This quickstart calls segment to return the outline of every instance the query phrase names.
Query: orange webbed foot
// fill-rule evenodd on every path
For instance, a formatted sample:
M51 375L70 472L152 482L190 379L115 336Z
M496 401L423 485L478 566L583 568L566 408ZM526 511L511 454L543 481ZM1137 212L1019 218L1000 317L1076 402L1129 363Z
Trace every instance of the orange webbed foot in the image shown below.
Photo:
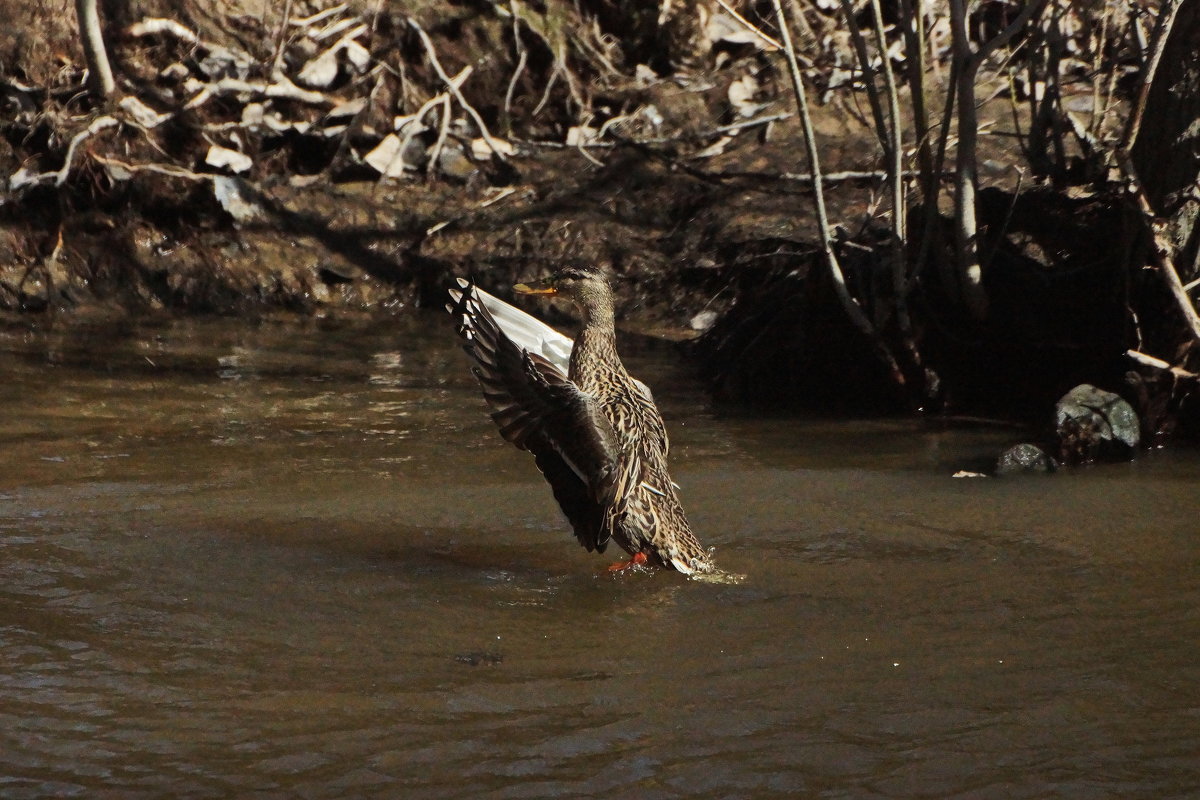
M628 561L623 561L612 564L606 570L610 572L617 572L636 567L644 566L648 560L646 553L638 552L631 557Z

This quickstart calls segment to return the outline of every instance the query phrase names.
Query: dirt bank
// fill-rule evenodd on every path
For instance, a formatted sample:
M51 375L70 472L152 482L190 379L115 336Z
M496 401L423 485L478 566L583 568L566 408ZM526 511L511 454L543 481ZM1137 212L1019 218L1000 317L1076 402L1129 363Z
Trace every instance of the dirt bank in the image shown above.
M965 286L945 266L961 259L961 220L950 220L963 172L932 173L919 145L906 152L910 198L928 195L919 175L940 175L934 216L907 207L916 232L897 247L878 110L869 110L850 35L833 10L801 4L802 66L812 94L812 117L840 273L827 269L804 146L784 62L771 42L769 4L739 3L757 32L703 1L685 15L620 15L605 2L500 7L450 3L398 5L295 3L286 16L272 4L230 3L219 9L136 2L108 22L118 91L106 100L84 92L79 48L48 0L17 14L28 36L0 40L15 66L0 76L6 106L0 164L9 186L0 209L0 310L21 316L160 311L217 313L394 314L443 304L445 287L462 274L502 293L513 282L569 261L602 262L613 269L626 328L678 339L703 337L694 352L722 399L840 408L966 410L1038 418L1062 391L1081 380L1120 389L1134 345L1181 359L1177 330L1138 310L1170 307L1159 285L1131 270L1139 227L1104 172L1100 138L1116 128L1135 58L1108 27L1040 29L1035 45L1067 33L1078 46L1055 82L1055 119L1027 95L1015 72L990 72L977 89L978 234L970 237L991 307L987 318L964 311ZM1154 367L1123 388L1160 412L1148 425L1165 432L1191 397ZM1084 70L1089 46L1112 77L1104 95ZM943 18L932 14L929 51L940 59L948 50ZM945 64L934 62L926 100L940 107ZM1082 115L1091 121L1069 137L1059 123ZM896 65L906 65L901 34L891 28ZM899 120L906 130L921 125L915 106ZM992 23L981 17L976 33L987 38Z

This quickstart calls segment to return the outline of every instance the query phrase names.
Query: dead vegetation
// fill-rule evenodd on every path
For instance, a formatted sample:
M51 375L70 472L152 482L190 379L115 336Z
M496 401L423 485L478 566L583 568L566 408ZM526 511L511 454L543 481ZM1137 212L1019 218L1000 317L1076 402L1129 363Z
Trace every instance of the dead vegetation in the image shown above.
M628 277L622 302L641 323L707 330L701 351L722 396L935 408L1007 408L1058 396L1078 380L1120 384L1126 370L1164 432L1190 402L1197 370L1194 250L1139 178L1135 158L1157 58L1198 0L1137 2L908 0L699 0L636 6L603 0L473 3L226 2L215 10L189 4L133 3L103 24L116 82L111 96L86 81L82 51L49 0L20 11L47 47L30 50L28 37L4 40L4 202L0 302L12 309L47 310L96 301L216 310L277 305L304 310L395 307L436 294L449 273L471 270L500 282L541 263L581 257L606 260Z

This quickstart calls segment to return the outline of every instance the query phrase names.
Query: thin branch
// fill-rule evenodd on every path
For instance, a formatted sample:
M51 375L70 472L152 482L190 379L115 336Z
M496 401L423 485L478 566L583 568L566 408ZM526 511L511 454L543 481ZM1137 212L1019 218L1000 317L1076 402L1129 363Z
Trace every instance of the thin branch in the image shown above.
M850 294L830 237L830 225L822 185L819 156L816 147L814 130L808 105L806 93L785 15L780 0L771 0L779 27L802 125L809 164L814 183L814 198L818 220L821 247L831 275L836 293L845 311L852 322L874 345L880 358L888 368L895 383L902 387L906 382L903 374L890 351L877 332L856 299Z
M547 105L550 99L550 94L557 79L560 69L565 69L556 57L553 70L548 78L541 97L539 101L530 114L530 119L535 119Z
M776 50L782 50L784 45L763 31L748 20L725 1L727 0L716 0L717 3L737 22L770 47Z
M1200 374L1195 373L1178 366L1173 366L1169 362L1129 348L1126 352L1127 357L1144 366L1169 372L1178 378L1193 380L1200 379Z
M1128 119L1120 147L1127 151L1131 151L1136 141L1145 111L1151 85L1162 57L1165 41L1173 26L1176 15L1180 5L1180 0L1164 0L1158 16L1151 43L1149 60L1142 71L1141 82L1134 107Z
M1107 42L1108 27L1112 13L1112 6L1106 6L1102 14L1100 28L1096 35L1096 41L1092 66L1092 105L1088 131L1093 140L1099 140L1103 123L1104 115L1107 111L1107 103L1102 94L1102 83L1099 78L1102 74L1105 47ZM1114 69L1110 71L1114 77L1118 71Z
M285 44L287 40L287 30L292 11L293 0L286 0L284 9L276 35L275 47L271 62L271 77L276 77L283 74L283 56Z
M1136 141L1151 84L1166 47L1168 36L1172 28L1179 0L1164 0L1167 5L1162 10L1155 29L1148 61L1142 72L1138 99L1122 140L1115 154L1118 165L1124 173L1128 189L1152 238L1152 259L1170 295L1171 293L1194 342L1200 342L1200 317L1173 263L1173 248L1166 235L1164 223L1159 219L1150 201L1133 162L1131 148Z
M889 167L892 182L893 226L897 240L903 244L907 239L906 205L903 175L903 149L902 128L897 87L888 52L887 44L882 25L882 12L880 0L871 0L877 46L881 58L886 92L889 101L890 133L889 140L891 160Z
M882 180L889 177L891 171L885 170L848 170L829 173L823 173L817 176L810 173L783 173L778 176L785 180L811 183L818 177L824 185L857 180ZM916 177L917 173L910 171L905 171L903 177Z
M996 50L1005 45L1033 19L1041 13L1048 0L1033 0L1025 5L1020 12L1007 27L994 37L981 45L973 57L975 70ZM952 1L952 8L955 3Z
M956 84L958 72L957 64L952 61L937 143L931 173L926 177L927 183L924 195L923 220L919 251L914 267L914 275L919 275L924 270L937 228L939 213L939 200L942 190L942 179L950 133L950 125L956 103L956 93L953 88ZM951 291L956 279L948 259L943 255L939 255L938 262L941 268L942 281L947 292Z
M442 96L442 108L440 114L440 120L438 137L430 151L427 169L430 174L435 174L440 168L439 162L449 131L451 112L450 97L443 92Z
M908 304L907 221L908 214L904 170L904 151L898 92L882 22L882 10L880 0L871 0L877 48L881 59L890 118L889 139L890 162L888 166L893 214L891 248L892 262L891 267L893 299L897 323L905 349L914 364L921 364L920 354L912 335L913 328Z
M438 58L432 41L426 32L415 20L410 18L408 22L416 31L424 46L431 65L459 104L475 123L479 130L482 137L497 159L503 162L508 161L500 146L491 135L486 124L474 107L469 104L458 87L444 70Z
M1171 258L1172 248L1166 236L1163 223L1157 218L1144 189L1128 151L1119 148L1116 154L1118 162L1124 172L1131 193L1153 240L1152 255L1156 268L1166 287L1174 299L1194 341L1200 344L1200 317L1181 280Z
M855 11L851 0L841 0L840 5L845 23L849 31L851 39L863 76L864 83L873 117L876 136L887 162L891 161L891 149L887 127L875 78L875 72L871 62L866 42L855 20ZM886 45L881 45L884 51L882 57L886 59Z
M151 163L137 164L126 162L113 158L98 155L94 156L97 162L107 167L116 167L130 173L149 172L194 181L211 181L216 175L208 173L197 173L178 166Z
M929 120L926 106L925 63L925 34L923 0L901 0L902 18L910 21L902 27L906 51L906 72L909 86L917 146L918 162L923 174L922 184L927 194L932 183L930 179L933 167L929 135Z
M512 33L514 40L514 46L519 54L518 61L506 89L503 112L507 136L512 135L511 111L513 98L517 84L527 65L528 51L521 38L519 9L518 0L510 0L510 12L513 18Z

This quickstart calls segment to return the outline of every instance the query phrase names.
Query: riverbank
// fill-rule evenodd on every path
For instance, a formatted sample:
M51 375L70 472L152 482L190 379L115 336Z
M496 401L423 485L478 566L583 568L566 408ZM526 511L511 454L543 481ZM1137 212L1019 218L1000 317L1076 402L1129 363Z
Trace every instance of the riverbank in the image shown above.
M1137 268L1142 222L1128 212L1119 186L1098 173L1097 142L1057 134L1054 165L1031 163L1034 139L1049 130L1010 73L981 77L974 161L981 190L972 205L977 274L962 268L956 172L944 171L928 215L916 199L928 191L917 170L906 176L912 236L898 244L878 121L872 122L861 77L841 66L854 51L835 14L809 9L804 20L832 33L807 43L805 76L812 84L811 116L836 264L824 254L805 142L777 46L729 18L696 30L676 19L611 19L591 8L565 9L561 31L537 10L400 7L384 13L360 4L297 8L287 17L245 2L217 19L194 14L170 19L155 3L142 3L112 25L120 91L104 102L82 93L78 61L52 75L41 62L4 80L4 97L15 112L5 124L0 164L9 186L0 210L0 311L25 320L169 313L235 315L396 315L443 306L446 286L466 274L505 297L509 285L574 260L610 266L625 329L675 340L699 340L690 352L718 400L798 408L969 412L1044 421L1055 400L1077 383L1092 382L1137 401L1151 442L1197 416L1186 376L1129 360L1127 349L1169 354L1180 342L1159 283ZM1124 107L1121 92L1097 96L1094 83L1065 68L1056 95L1098 134L1114 129ZM1120 38L1106 66L1114 80L1133 74ZM570 323L569 312L533 305L553 322ZM932 67L929 103L946 100ZM970 291L986 293L986 308L969 305Z

